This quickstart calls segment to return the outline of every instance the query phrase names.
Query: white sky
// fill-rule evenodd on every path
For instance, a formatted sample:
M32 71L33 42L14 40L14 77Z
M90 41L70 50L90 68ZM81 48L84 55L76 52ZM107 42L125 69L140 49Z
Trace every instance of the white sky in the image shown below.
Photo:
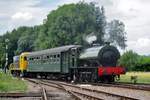
M108 21L110 21L114 19L118 19L124 22L127 34L127 46L128 44L127 50L131 49L136 52L142 55L144 54L149 56L150 52L150 0L85 0L83 1L89 2L93 1L97 3L97 7L103 5L105 8L106 16ZM11 31L11 30L20 26L29 26L38 25L42 23L44 18L46 18L46 16L51 10L55 9L59 6L64 4L75 3L79 1L80 0L0 0L0 34L4 34L7 31Z

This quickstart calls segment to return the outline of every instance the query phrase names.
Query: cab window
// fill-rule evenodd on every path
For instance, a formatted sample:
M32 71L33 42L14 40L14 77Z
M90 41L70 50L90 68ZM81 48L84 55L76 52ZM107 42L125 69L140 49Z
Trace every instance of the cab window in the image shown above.
M24 57L25 62L27 59L27 57Z

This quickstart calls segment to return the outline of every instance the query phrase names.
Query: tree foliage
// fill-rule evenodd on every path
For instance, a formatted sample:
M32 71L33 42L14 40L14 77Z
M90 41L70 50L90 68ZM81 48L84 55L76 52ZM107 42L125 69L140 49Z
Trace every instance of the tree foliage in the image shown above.
M121 66L125 66L128 70L129 71L150 71L150 57L146 56L141 56L131 50L130 50L126 52L121 56L121 57L119 61L119 63Z
M112 43L113 43L119 46L123 49L125 49L126 45L126 36L125 27L124 23L118 20L115 20L111 21L111 22L107 24L107 31L109 36L108 40Z
M138 71L150 71L150 57L148 56L140 56L140 59L137 65L136 67L135 65L135 70Z
M97 37L99 42L102 43L102 39L104 34L105 19L103 11L105 9L101 10L99 7L95 7L95 6L93 3L89 4L81 2L77 4L75 4L65 5L61 7L60 7L56 10L52 11L51 13L47 15L47 19L45 22L44 27L46 27L47 28L43 30L44 32L44 37L47 36L47 37L44 42L42 39L40 40L38 40L39 46L39 47L43 47L43 44L41 44L41 40L46 44L49 46L44 48L47 48L64 45L73 44L84 44L83 41L83 36L86 35L91 34L89 33L94 32ZM45 30L47 31L44 31Z
M134 67L138 64L139 60L139 55L131 50L130 50L126 52L121 56L121 57L119 61L119 64L122 66L126 67L128 71L134 70Z

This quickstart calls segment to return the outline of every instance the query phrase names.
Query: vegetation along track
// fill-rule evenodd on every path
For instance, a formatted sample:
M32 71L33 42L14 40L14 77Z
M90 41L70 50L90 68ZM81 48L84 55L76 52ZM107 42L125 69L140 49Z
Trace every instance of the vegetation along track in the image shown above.
M48 100L48 97L52 97L53 95L47 93L46 89L42 86L42 84L36 83L36 86L38 84L40 87L40 91L36 92L30 92L22 93L18 92L8 93L0 93L0 100L14 100L12 99L17 100Z
M7 100L7 99L10 100L16 99L19 100L48 100L46 99L47 97L45 94L44 88L43 91L42 91L38 93L29 92L27 93L0 93L0 100L4 100L2 99Z
M68 92L69 93L75 97L73 98L76 98L78 100L82 100L84 99L89 100L87 99L92 100L90 99L95 100L113 100L111 99L116 100L137 100L136 98L132 97L124 96L116 94L106 92L98 90L90 89L82 87L80 87L75 85L62 82L57 81L45 80L39 79L39 81L40 83L45 85L50 86L61 89ZM31 81L35 81L37 80L33 80Z

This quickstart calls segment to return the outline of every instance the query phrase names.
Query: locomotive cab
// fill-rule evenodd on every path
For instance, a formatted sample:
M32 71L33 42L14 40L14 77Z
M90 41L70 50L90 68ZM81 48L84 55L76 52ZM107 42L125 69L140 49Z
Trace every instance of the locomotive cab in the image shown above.
M27 59L27 55L30 53L27 52L25 52L21 54L19 60L20 58L19 63L19 67L21 72L20 75L23 76L24 76L27 69L28 63Z

